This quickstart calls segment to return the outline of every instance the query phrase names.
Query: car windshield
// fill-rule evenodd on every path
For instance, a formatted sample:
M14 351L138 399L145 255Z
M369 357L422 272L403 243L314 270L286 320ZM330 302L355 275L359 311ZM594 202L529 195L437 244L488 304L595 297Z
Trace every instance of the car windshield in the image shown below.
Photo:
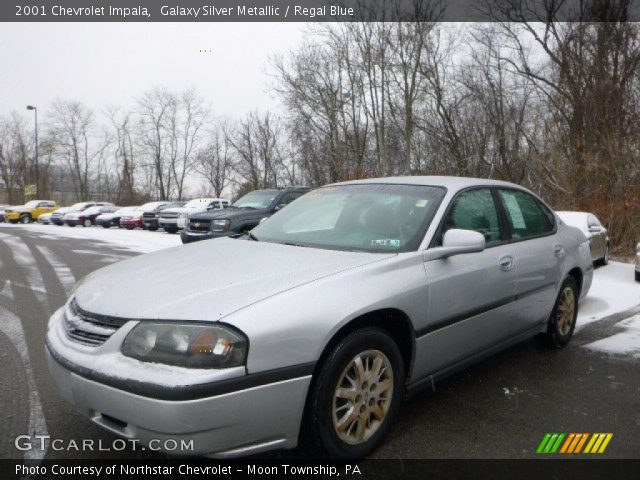
M73 204L72 206L68 207L68 211L73 212L81 211L85 208L86 208L87 203L85 202L81 202L79 203Z
M161 207L161 210L164 210L170 208L177 208L184 207L186 202L173 202Z
M37 200L32 200L34 201L30 201L25 204L25 207L30 208L36 208L41 202Z
M195 199L188 202L184 205L185 208L189 208L194 207L207 205L205 204L210 203L206 200L208 199Z
M252 238L262 241L327 249L373 252L403 252L417 249L445 193L445 189L440 187L384 184L360 184L324 187L304 195L252 230Z
M145 210L154 209L160 204L157 202L150 202L143 204L140 208L139 206L140 210Z
M233 207L242 208L248 208L263 209L268 208L278 194L278 190L262 190L251 192L245 195L232 204Z

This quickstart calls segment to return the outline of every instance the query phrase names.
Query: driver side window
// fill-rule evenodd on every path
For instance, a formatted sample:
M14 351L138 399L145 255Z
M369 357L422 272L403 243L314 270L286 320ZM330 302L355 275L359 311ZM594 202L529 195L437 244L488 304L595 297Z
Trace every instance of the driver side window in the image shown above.
M498 215L492 194L489 189L476 189L469 191L463 192L455 199L452 207L445 218L442 236L450 229L464 229L476 231L484 235L487 246L497 245L501 240L501 236ZM440 238L440 246L442 243L442 238Z

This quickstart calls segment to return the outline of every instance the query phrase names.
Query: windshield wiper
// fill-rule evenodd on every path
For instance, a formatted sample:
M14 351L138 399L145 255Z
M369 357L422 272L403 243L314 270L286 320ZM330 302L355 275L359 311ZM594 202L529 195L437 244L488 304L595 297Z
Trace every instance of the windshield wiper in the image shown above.
M260 241L253 233L249 232L247 232L247 235L250 240L256 241Z

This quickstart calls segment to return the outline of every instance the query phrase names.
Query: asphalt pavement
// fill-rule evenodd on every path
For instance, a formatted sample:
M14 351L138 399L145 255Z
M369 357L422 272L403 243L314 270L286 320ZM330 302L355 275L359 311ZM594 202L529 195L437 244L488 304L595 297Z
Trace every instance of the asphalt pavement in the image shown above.
M638 458L640 451L640 360L623 356L608 356L583 348L584 344L613 335L618 323L636 312L628 311L588 325L578 331L570 345L563 350L550 350L533 340L522 343L439 383L431 390L417 394L404 403L397 423L389 438L373 456L379 458L535 458L537 446L547 432L613 433L613 438L603 456L607 458ZM44 340L47 321L52 312L64 303L74 283L94 270L137 254L110 244L87 240L43 235L21 227L4 227L0 224L0 445L0 458L131 458L154 455L146 452L97 450L80 452L74 450L34 449L24 452L15 448L15 438L20 435L48 435L66 445L71 441L93 440L94 444L111 445L115 437L76 413L58 394L50 377L44 354ZM298 456L296 452L280 452L277 457Z

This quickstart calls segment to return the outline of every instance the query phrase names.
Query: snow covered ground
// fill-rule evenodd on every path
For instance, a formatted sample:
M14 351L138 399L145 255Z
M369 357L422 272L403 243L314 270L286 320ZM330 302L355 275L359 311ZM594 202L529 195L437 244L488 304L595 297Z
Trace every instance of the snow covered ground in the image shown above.
M24 225L4 223L0 223L1 229L16 228L21 228L38 235L51 238L60 237L83 239L104 242L116 245L118 248L143 253L149 252L182 244L178 234L169 234L161 230L153 232L138 229L134 230L129 230L117 228L87 227L75 227L35 224Z
M624 312L640 305L640 282L635 282L633 265L612 261L606 266L595 268L593 282L588 295L580 305L578 321L576 327L577 331L592 322L600 320L615 313Z

